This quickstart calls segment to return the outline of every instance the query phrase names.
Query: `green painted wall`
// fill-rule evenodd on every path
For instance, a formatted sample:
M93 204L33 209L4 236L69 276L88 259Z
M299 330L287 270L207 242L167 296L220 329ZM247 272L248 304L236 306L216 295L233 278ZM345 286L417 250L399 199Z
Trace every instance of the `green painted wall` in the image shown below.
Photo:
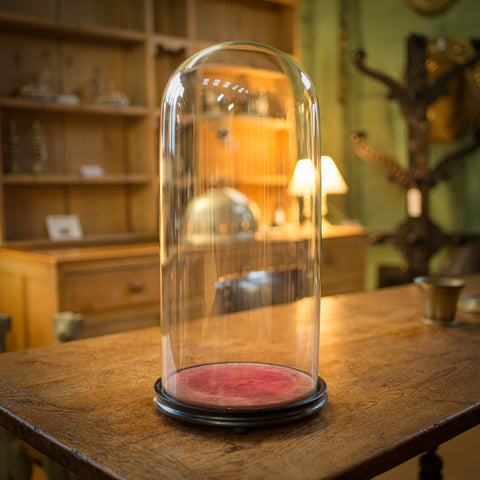
M403 165L407 165L407 144L406 125L398 105L386 98L386 89L382 84L359 73L351 63L351 53L359 47L367 53L366 64L399 80L404 77L406 62L406 42L409 34L416 33L432 38L442 35L480 38L480 2L476 0L458 0L444 13L433 16L423 16L410 9L404 0L303 0L301 11L303 62L317 89L321 112L322 153L330 155L336 160L351 190L346 196L331 199L331 203L345 213L348 218L357 220L371 231L386 231L394 229L406 216L404 191L388 180L382 167L361 160L353 152L349 138L350 133L357 130L367 131L370 145L395 158ZM446 231L464 231L480 233L480 150L456 164L449 180L438 185L432 192L430 198L430 212L433 221ZM391 246L371 246L368 251L367 288L374 288L377 283L377 268L379 264L401 265L404 258ZM461 138L455 142L446 144L431 144L429 164L434 165L444 153L452 151L469 139ZM443 249L432 261L431 269L435 270L449 255L450 249ZM343 22L345 29L340 28L341 4L344 12ZM338 95L344 85L345 101Z

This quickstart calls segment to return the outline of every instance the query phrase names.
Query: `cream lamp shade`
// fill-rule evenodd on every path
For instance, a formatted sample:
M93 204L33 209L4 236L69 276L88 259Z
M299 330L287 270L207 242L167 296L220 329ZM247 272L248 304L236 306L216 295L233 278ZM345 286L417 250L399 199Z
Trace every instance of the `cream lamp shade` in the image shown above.
M288 188L289 193L294 196L301 196L312 193L314 184L315 172L313 163L309 158L298 160ZM325 194L342 194L348 192L348 187L334 162L332 158L328 156L321 156L321 178L322 192Z
M321 156L321 174L322 192L325 194L343 194L348 192L348 187L334 162L332 158L328 156Z
M303 198L304 214L309 215L309 201L314 189L315 169L313 163L309 158L298 160L292 178L288 187L288 191L290 195ZM344 180L333 159L329 156L321 156L321 175L322 197L322 215L324 222L328 209L326 199L326 194L343 194L348 192L348 187Z
M306 195L310 195L313 193L315 174L315 169L312 161L309 158L298 160L298 161L295 167L294 173L288 187L288 193L293 196L302 197Z
M325 227L329 226L326 216L328 212L328 207L326 198L327 194L343 194L348 192L348 187L338 169L332 158L328 156L321 156L321 173L322 195L322 222Z

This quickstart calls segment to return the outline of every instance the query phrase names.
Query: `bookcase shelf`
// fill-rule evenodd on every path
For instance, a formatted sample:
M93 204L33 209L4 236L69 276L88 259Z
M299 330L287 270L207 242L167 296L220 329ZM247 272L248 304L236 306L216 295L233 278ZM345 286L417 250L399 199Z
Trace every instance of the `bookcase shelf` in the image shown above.
M174 69L196 51L214 43L233 40L245 40L266 43L299 59L297 23L298 0L81 0L25 0L21 2L2 2L0 6L0 114L1 134L0 163L0 245L39 248L56 247L59 243L48 238L45 220L48 215L78 215L84 230L84 238L71 243L89 245L93 243L111 244L155 240L158 236L158 132L159 111L165 86ZM270 181L273 188L285 181L273 170ZM281 131L284 126L273 118L269 120L271 131ZM85 167L92 167L102 173L92 176L81 175ZM240 186L258 184L259 178L243 179ZM193 179L187 177L179 189L188 188ZM115 93L99 97L98 92L101 88Z

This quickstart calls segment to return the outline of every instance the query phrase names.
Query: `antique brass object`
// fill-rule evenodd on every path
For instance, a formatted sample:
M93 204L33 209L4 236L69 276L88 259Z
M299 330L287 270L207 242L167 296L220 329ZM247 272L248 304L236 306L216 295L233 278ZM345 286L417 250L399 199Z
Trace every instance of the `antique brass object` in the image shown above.
M406 83L397 81L384 73L371 68L364 64L365 52L359 50L354 53L353 59L359 71L385 84L389 90L389 98L398 102L408 124L408 168L404 167L394 158L367 145L365 132L358 132L351 135L352 144L357 155L366 160L381 164L385 169L390 179L406 191L408 218L392 233L375 233L369 236L372 243L391 243L401 250L405 257L408 268L402 274L402 281L412 281L415 277L428 274L431 257L445 245L459 246L469 242L478 241L478 235L461 232L444 232L430 217L429 207L430 191L440 182L448 179L453 166L480 147L480 128L476 123L480 114L479 89L480 40L474 38L469 42L457 39L439 38L430 43L423 35L410 35L407 44L408 65ZM471 140L443 155L431 168L429 146L433 134L437 139L448 140L467 130L471 131ZM462 82L468 82L466 87L461 89ZM453 82L458 88L450 88Z
M424 301L425 315L422 321L428 325L445 326L450 326L456 323L455 317L460 291L465 287L465 281L459 278L444 276L423 276L414 278L414 283L418 285L423 293Z
M210 189L203 194L193 198L187 207L185 224L186 228L185 235L186 242L191 244L224 243L230 241L236 241L251 240L258 228L258 220L256 212L257 207L242 193L232 188L224 187Z
M417 12L423 15L436 15L443 12L449 8L456 0L405 0L408 6Z
M451 141L461 134L470 130L476 123L480 115L480 64L477 63L450 80L448 94L439 98L427 107L427 117L430 127L429 136L431 141L444 142ZM427 56L426 65L428 85L432 85L443 75L475 56L475 49L470 41L459 37L439 37L428 42L426 50Z

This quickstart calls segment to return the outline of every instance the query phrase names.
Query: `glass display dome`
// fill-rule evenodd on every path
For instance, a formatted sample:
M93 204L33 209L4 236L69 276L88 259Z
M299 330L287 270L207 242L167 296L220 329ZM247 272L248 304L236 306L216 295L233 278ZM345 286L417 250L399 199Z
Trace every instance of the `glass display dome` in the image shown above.
M319 114L317 98L310 79L296 62L281 52L263 45L241 42L232 42L213 46L196 53L175 71L165 89L161 112L160 135L160 222L162 366L161 376L155 384L155 404L167 415L192 422L241 428L260 427L303 418L320 410L327 401L326 386L318 372L319 355L321 218ZM299 180L296 166L300 163L310 166Z

